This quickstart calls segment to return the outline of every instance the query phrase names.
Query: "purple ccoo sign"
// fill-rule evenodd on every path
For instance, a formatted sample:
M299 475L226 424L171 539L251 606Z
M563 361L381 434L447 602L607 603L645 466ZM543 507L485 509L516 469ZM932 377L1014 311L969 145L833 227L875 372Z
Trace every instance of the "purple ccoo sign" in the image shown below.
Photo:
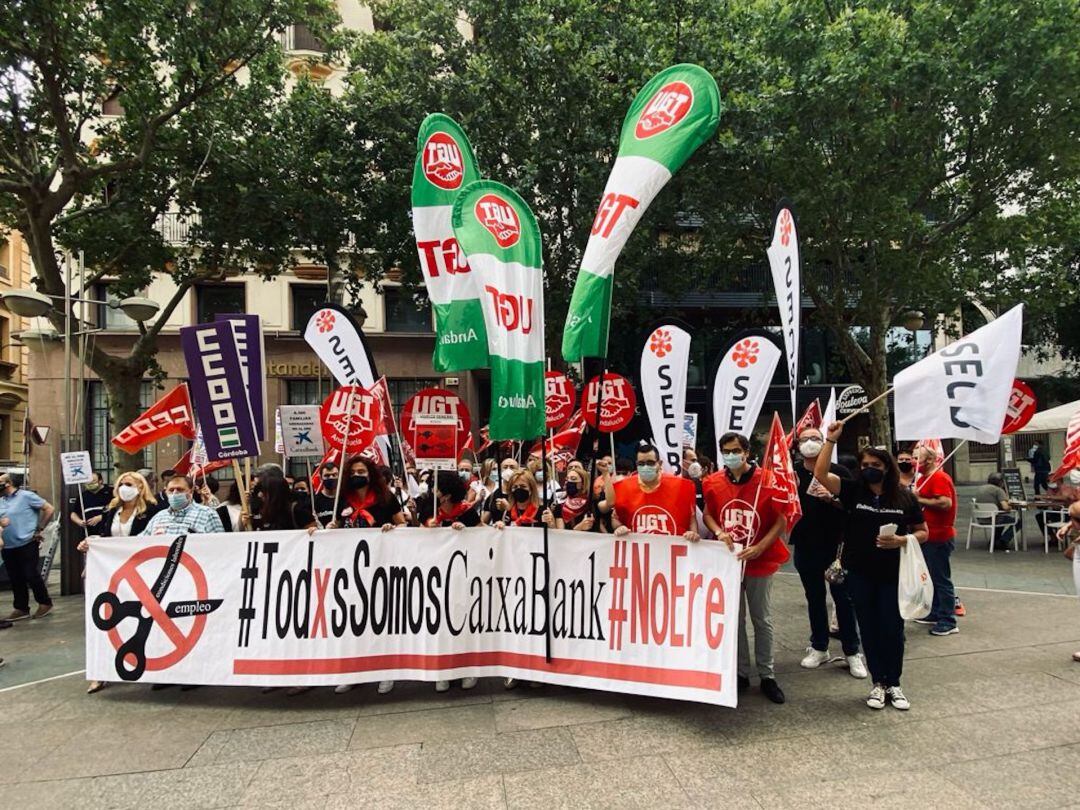
M216 314L215 321L229 321L234 324L239 360L259 441L266 439L266 391L265 356L261 320L258 315L244 313Z

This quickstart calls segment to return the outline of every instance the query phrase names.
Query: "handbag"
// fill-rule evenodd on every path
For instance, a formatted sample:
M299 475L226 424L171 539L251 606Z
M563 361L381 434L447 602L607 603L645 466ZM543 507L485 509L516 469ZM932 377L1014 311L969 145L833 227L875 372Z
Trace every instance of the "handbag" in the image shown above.
M844 545L842 540L838 546L837 556L824 572L824 578L829 584L840 585L844 583L846 576L846 571L843 567L841 559Z

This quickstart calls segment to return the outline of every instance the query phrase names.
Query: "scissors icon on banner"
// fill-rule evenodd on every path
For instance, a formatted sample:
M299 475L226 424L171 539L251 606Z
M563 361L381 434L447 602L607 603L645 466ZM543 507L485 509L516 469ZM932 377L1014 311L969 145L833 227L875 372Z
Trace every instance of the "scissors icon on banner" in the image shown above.
M144 674L147 665L146 644L155 621L148 613L143 602L138 599L121 601L115 593L107 591L98 595L92 606L91 617L95 626L102 631L111 631L127 618L137 619L136 631L117 649L115 664L119 678L128 681L136 681ZM166 557L164 566L151 590L154 599L161 604L178 567L187 535L180 535L172 544ZM104 609L107 605L109 609L107 616Z

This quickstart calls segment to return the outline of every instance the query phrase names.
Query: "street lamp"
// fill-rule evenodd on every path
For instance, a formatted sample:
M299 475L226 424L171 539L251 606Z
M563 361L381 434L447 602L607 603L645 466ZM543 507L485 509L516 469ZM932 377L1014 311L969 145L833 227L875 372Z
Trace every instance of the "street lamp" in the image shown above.
M129 297L119 300L104 301L82 298L67 298L63 296L53 296L30 290L17 289L8 291L0 292L0 303L9 311L18 316L29 318L45 316L54 307L52 298L73 302L107 306L114 309L119 309L133 321L144 322L154 317L160 310L160 305L153 300L143 297Z
M904 328L914 333L923 327L925 320L924 313L918 310L911 309L901 314L901 322Z

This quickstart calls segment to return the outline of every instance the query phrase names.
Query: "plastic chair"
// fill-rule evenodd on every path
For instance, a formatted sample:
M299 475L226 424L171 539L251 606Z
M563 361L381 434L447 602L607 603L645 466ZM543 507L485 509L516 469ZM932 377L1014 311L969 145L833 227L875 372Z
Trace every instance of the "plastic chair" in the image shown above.
M1069 519L1067 510L1063 509L1053 509L1051 510L1044 510L1043 515L1044 553L1048 554L1049 550L1049 541L1052 533L1056 540L1057 531L1062 527L1069 524ZM1059 550L1063 549L1063 542L1057 539Z
M999 522L999 516L1003 514L998 506L992 504L978 503L973 497L972 502L972 513L968 529L965 550L970 549L973 530L989 531L989 550L992 555L994 551L997 528L1003 528L1007 525L1015 525Z

